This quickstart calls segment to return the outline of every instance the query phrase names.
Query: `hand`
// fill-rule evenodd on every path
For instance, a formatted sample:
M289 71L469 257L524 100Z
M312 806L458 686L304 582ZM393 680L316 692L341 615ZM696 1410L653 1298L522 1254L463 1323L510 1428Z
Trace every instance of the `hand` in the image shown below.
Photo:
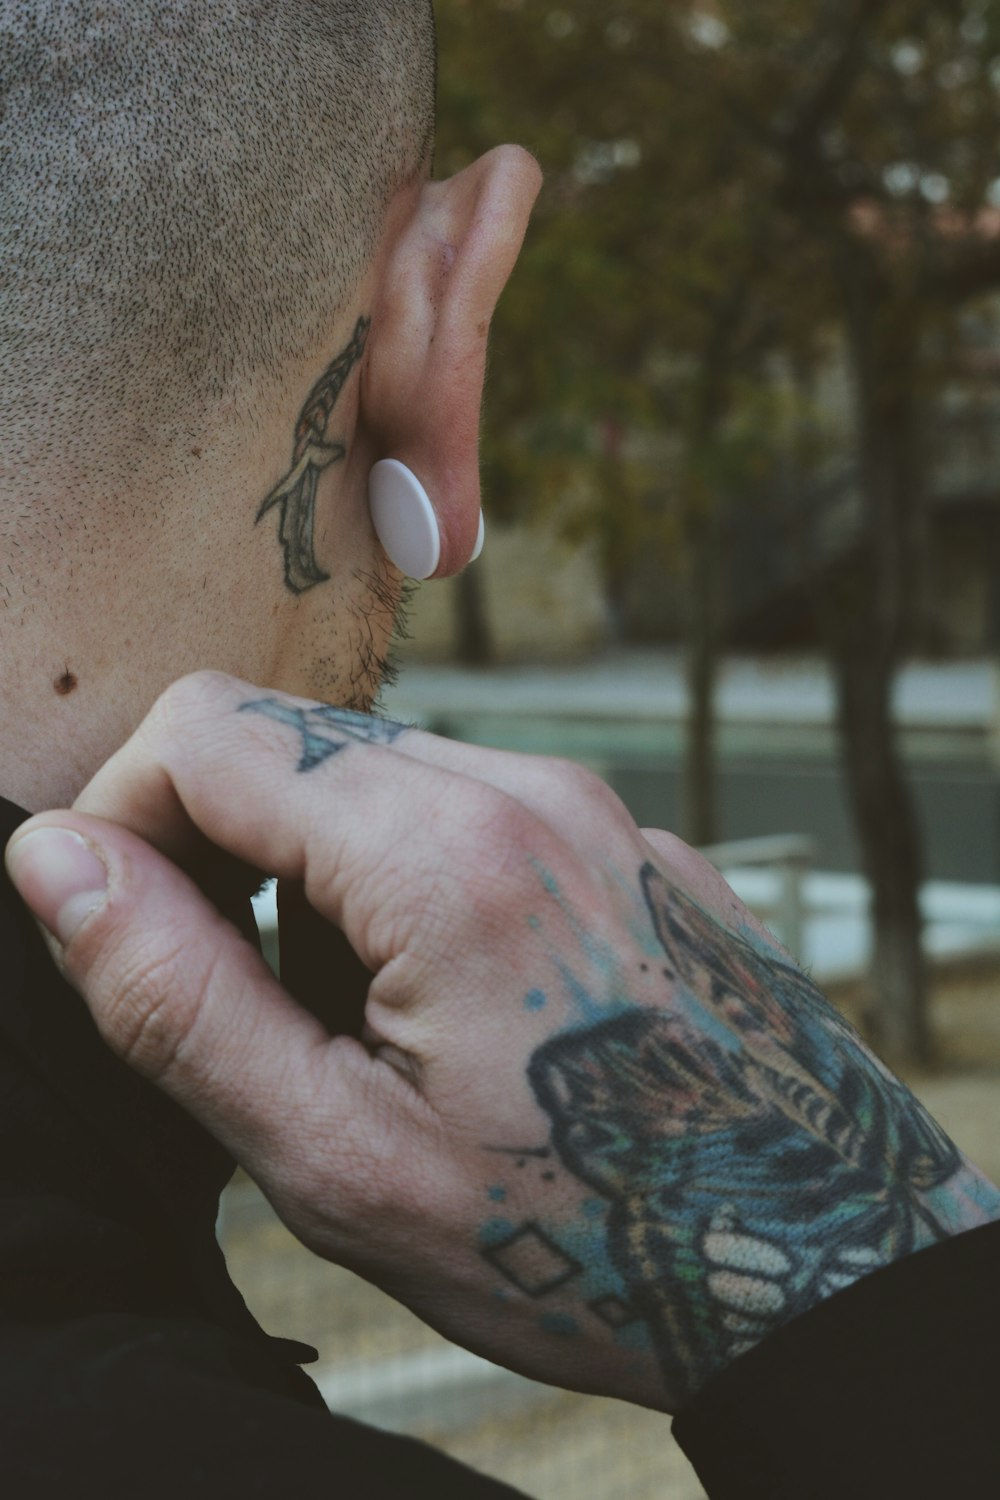
M316 1253L361 1271L463 1345L539 1379L676 1411L717 1371L791 1317L886 1262L1000 1213L1000 1194L969 1165L898 1080L886 1071L704 861L668 834L641 831L598 779L567 763L488 751L260 689L214 673L177 682L68 812L46 813L23 826L9 846L10 871L27 901L61 939L52 950L113 1048L198 1117L251 1172L286 1223ZM209 844L302 887L309 907L345 936L371 976L361 1039L333 1035L279 986L255 951L220 916L196 882ZM71 896L70 866L47 867L38 829L75 829L108 872L108 896Z

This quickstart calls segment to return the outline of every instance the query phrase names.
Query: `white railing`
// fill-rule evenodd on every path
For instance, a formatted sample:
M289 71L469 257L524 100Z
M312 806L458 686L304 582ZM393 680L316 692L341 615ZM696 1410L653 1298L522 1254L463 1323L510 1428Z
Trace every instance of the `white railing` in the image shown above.
M753 902L755 913L772 929L790 953L799 958L803 957L806 918L805 881L816 859L816 843L806 835L776 835L712 845L701 849L702 855L721 872L752 868L766 868L777 876L775 899L765 903Z

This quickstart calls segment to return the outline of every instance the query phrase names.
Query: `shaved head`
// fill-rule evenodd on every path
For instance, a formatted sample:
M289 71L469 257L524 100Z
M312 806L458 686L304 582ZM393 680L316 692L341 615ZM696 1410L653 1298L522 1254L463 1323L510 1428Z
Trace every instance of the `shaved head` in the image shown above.
M7 481L26 502L58 476L64 485L82 454L116 484L127 455L191 440L206 409L252 408L256 393L273 389L287 366L317 355L371 263L392 197L421 170L433 138L435 49L429 0L0 0L0 248L6 285L0 310L0 434Z

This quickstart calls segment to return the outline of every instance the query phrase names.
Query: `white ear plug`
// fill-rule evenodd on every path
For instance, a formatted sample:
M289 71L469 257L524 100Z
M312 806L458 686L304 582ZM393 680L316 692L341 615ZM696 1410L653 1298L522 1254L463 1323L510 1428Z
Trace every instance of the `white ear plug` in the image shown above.
M425 489L414 473L397 459L388 459L377 462L370 473L369 500L374 529L387 556L407 576L417 580L426 580L433 576L439 566L441 553L441 536L436 514ZM484 521L481 514L476 548L470 561L474 561L482 551L485 535Z
M477 540L472 554L470 558L470 563L476 561L480 556L484 548L485 536L485 524L482 510L480 510Z
M403 573L414 579L425 580L432 576L440 562L441 540L436 516L431 502L423 486L411 470L397 460L387 459L375 464L370 475L369 494L372 519L376 535L389 558Z

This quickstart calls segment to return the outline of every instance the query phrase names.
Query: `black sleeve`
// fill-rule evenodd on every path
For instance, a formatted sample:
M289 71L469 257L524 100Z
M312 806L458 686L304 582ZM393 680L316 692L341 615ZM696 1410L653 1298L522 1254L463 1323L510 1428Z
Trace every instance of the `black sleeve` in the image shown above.
M105 1315L45 1326L0 1325L0 1448L4 1494L11 1500L337 1500L525 1500L509 1486L476 1473L418 1441L373 1430L328 1413L314 1388L299 1372L283 1371L243 1342L195 1319Z
M673 1431L713 1500L948 1500L1000 1495L1000 1223L973 1230L903 1259L859 1281L781 1329L723 1371L674 1420Z

